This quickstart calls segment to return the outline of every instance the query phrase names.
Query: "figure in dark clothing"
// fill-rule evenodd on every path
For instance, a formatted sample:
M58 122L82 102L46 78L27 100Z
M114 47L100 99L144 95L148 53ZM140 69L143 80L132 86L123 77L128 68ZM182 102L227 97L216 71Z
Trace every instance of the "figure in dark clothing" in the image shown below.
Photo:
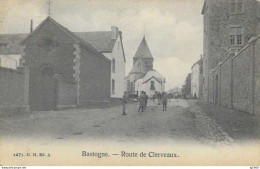
M197 96L195 92L194 97L194 99L197 99Z
M163 111L166 111L167 109L168 96L167 93L163 92L162 100L163 106Z
M124 94L122 98L122 105L123 111L123 115L127 115L125 111L126 111L126 105L128 100L127 99L127 92L124 92Z
M141 112L139 111L143 112L144 110L145 103L145 99L144 92L142 91L140 96L139 101L140 104L138 112Z
M153 100L153 102L155 102L156 94L153 94L152 98Z
M148 94L147 96L146 92L144 92L145 103L144 110L146 110L148 99Z

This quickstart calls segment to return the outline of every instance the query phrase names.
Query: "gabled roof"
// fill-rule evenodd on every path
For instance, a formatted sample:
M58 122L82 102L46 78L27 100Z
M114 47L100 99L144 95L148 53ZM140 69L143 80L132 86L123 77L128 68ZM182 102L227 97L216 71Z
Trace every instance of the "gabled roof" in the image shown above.
M143 37L143 39L140 44L134 57L134 59L141 58L146 58L153 59L153 57L149 48L145 39L145 37Z
M157 80L158 82L162 83L164 80L163 76L160 74L155 70L150 70L152 71L148 71L143 78L144 82L142 83L145 83L151 79L153 78Z
M74 32L75 34L84 40L88 42L94 46L99 52L112 52L114 46L116 41L116 39L112 39L112 32L110 31L102 31L98 32Z
M64 32L66 34L73 40L77 43L79 43L84 47L87 49L88 49L95 54L101 57L106 58L104 59L111 61L108 59L103 55L99 52L98 53L97 49L90 44L79 37L70 31L66 28L61 25L49 16L42 22L42 23L23 40L20 44L24 45L26 41L35 33L48 21L49 21L55 25L60 28L60 30Z
M0 34L0 55L4 55L19 54L21 53L20 48L20 42L29 34Z
M112 31L99 31L95 32L74 32L75 34L95 47L99 52L104 53L112 53L113 49L115 45L116 39L112 38ZM122 49L124 58L125 63L126 62L124 50L122 39L122 33L123 32L119 31L120 41L122 45Z

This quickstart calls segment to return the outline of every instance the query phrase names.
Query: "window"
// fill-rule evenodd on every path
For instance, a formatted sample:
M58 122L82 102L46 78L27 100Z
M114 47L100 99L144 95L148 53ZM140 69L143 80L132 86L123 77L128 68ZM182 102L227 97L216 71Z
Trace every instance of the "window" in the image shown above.
M112 72L115 73L115 59L112 59Z
M155 90L154 81L151 81L150 91L151 90Z
M231 46L235 46L238 45L238 46L242 45L243 41L242 38L243 40L243 35L242 37L243 32L241 27L233 27L231 28L230 29L230 42Z
M115 94L115 80L113 78L112 83L112 94Z
M233 14L238 14L243 12L243 0L230 0L230 13Z

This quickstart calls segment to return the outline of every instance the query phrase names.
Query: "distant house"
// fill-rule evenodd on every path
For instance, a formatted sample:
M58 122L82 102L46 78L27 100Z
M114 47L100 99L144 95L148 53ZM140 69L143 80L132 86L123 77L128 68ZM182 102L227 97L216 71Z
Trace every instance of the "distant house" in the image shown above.
M133 59L133 67L129 74L125 79L126 83L126 88L128 92L127 93L140 95L140 91L144 91L151 97L156 91L158 92L162 92L164 91L165 83L165 78L161 76L158 72L153 69L153 63L154 59L144 37L139 46L135 55Z
M178 87L174 87L174 88L169 90L168 93L169 93L171 97L177 98L181 97L182 93L181 90L182 89Z
M135 83L135 91L139 92L138 93L139 96L141 92L141 91L145 91L148 96L151 97L154 95L155 91L160 92L160 93L164 91L165 85L164 87L165 81L165 80L157 71L153 70L149 71L148 71L143 78L138 79Z
M14 69L16 69L20 64L21 53L20 48L21 48L19 43L28 35L26 34L3 34L1 35L0 36L0 66L3 67Z
M118 27L112 26L111 31L89 32L76 32L75 34L77 35L92 45L101 53L108 58L111 62L111 98L122 98L124 91L125 66L125 56L124 49L122 41L122 32L118 30Z

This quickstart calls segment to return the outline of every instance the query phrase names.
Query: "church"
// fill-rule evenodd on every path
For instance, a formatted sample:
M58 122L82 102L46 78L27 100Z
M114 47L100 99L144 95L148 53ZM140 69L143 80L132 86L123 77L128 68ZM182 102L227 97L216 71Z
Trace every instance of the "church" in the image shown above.
M21 99L17 101L19 105L36 111L60 109L70 107L98 105L105 105L112 101L122 97L124 89L125 65L125 58L122 41L122 32L116 27L112 27L111 31L95 32L81 32L76 33L72 32L57 22L49 16L45 20L41 22L39 26L33 30L31 25L31 33L27 34L4 34L0 35L0 68L6 83L13 79L20 86L13 86L18 91L12 89L12 84L7 90L1 89L1 91L9 91L2 94L2 98L7 98L9 92L14 91L12 96L21 95ZM20 73L20 68L28 68L28 80L25 81L20 79L25 79L23 73ZM13 96L9 101L5 99L6 102L15 108ZM19 79L13 76L22 76ZM5 75L7 72L10 76ZM5 107L9 105L5 104Z
M149 97L153 97L152 96L155 92L159 92L161 93L165 91L165 78L161 75L155 70L153 69L153 65L154 59L149 48L145 38L144 36L138 48L134 57L133 58L133 67L128 76L125 78L126 82L126 88L128 92L130 95L132 94L140 96L141 91L145 91L148 96Z

